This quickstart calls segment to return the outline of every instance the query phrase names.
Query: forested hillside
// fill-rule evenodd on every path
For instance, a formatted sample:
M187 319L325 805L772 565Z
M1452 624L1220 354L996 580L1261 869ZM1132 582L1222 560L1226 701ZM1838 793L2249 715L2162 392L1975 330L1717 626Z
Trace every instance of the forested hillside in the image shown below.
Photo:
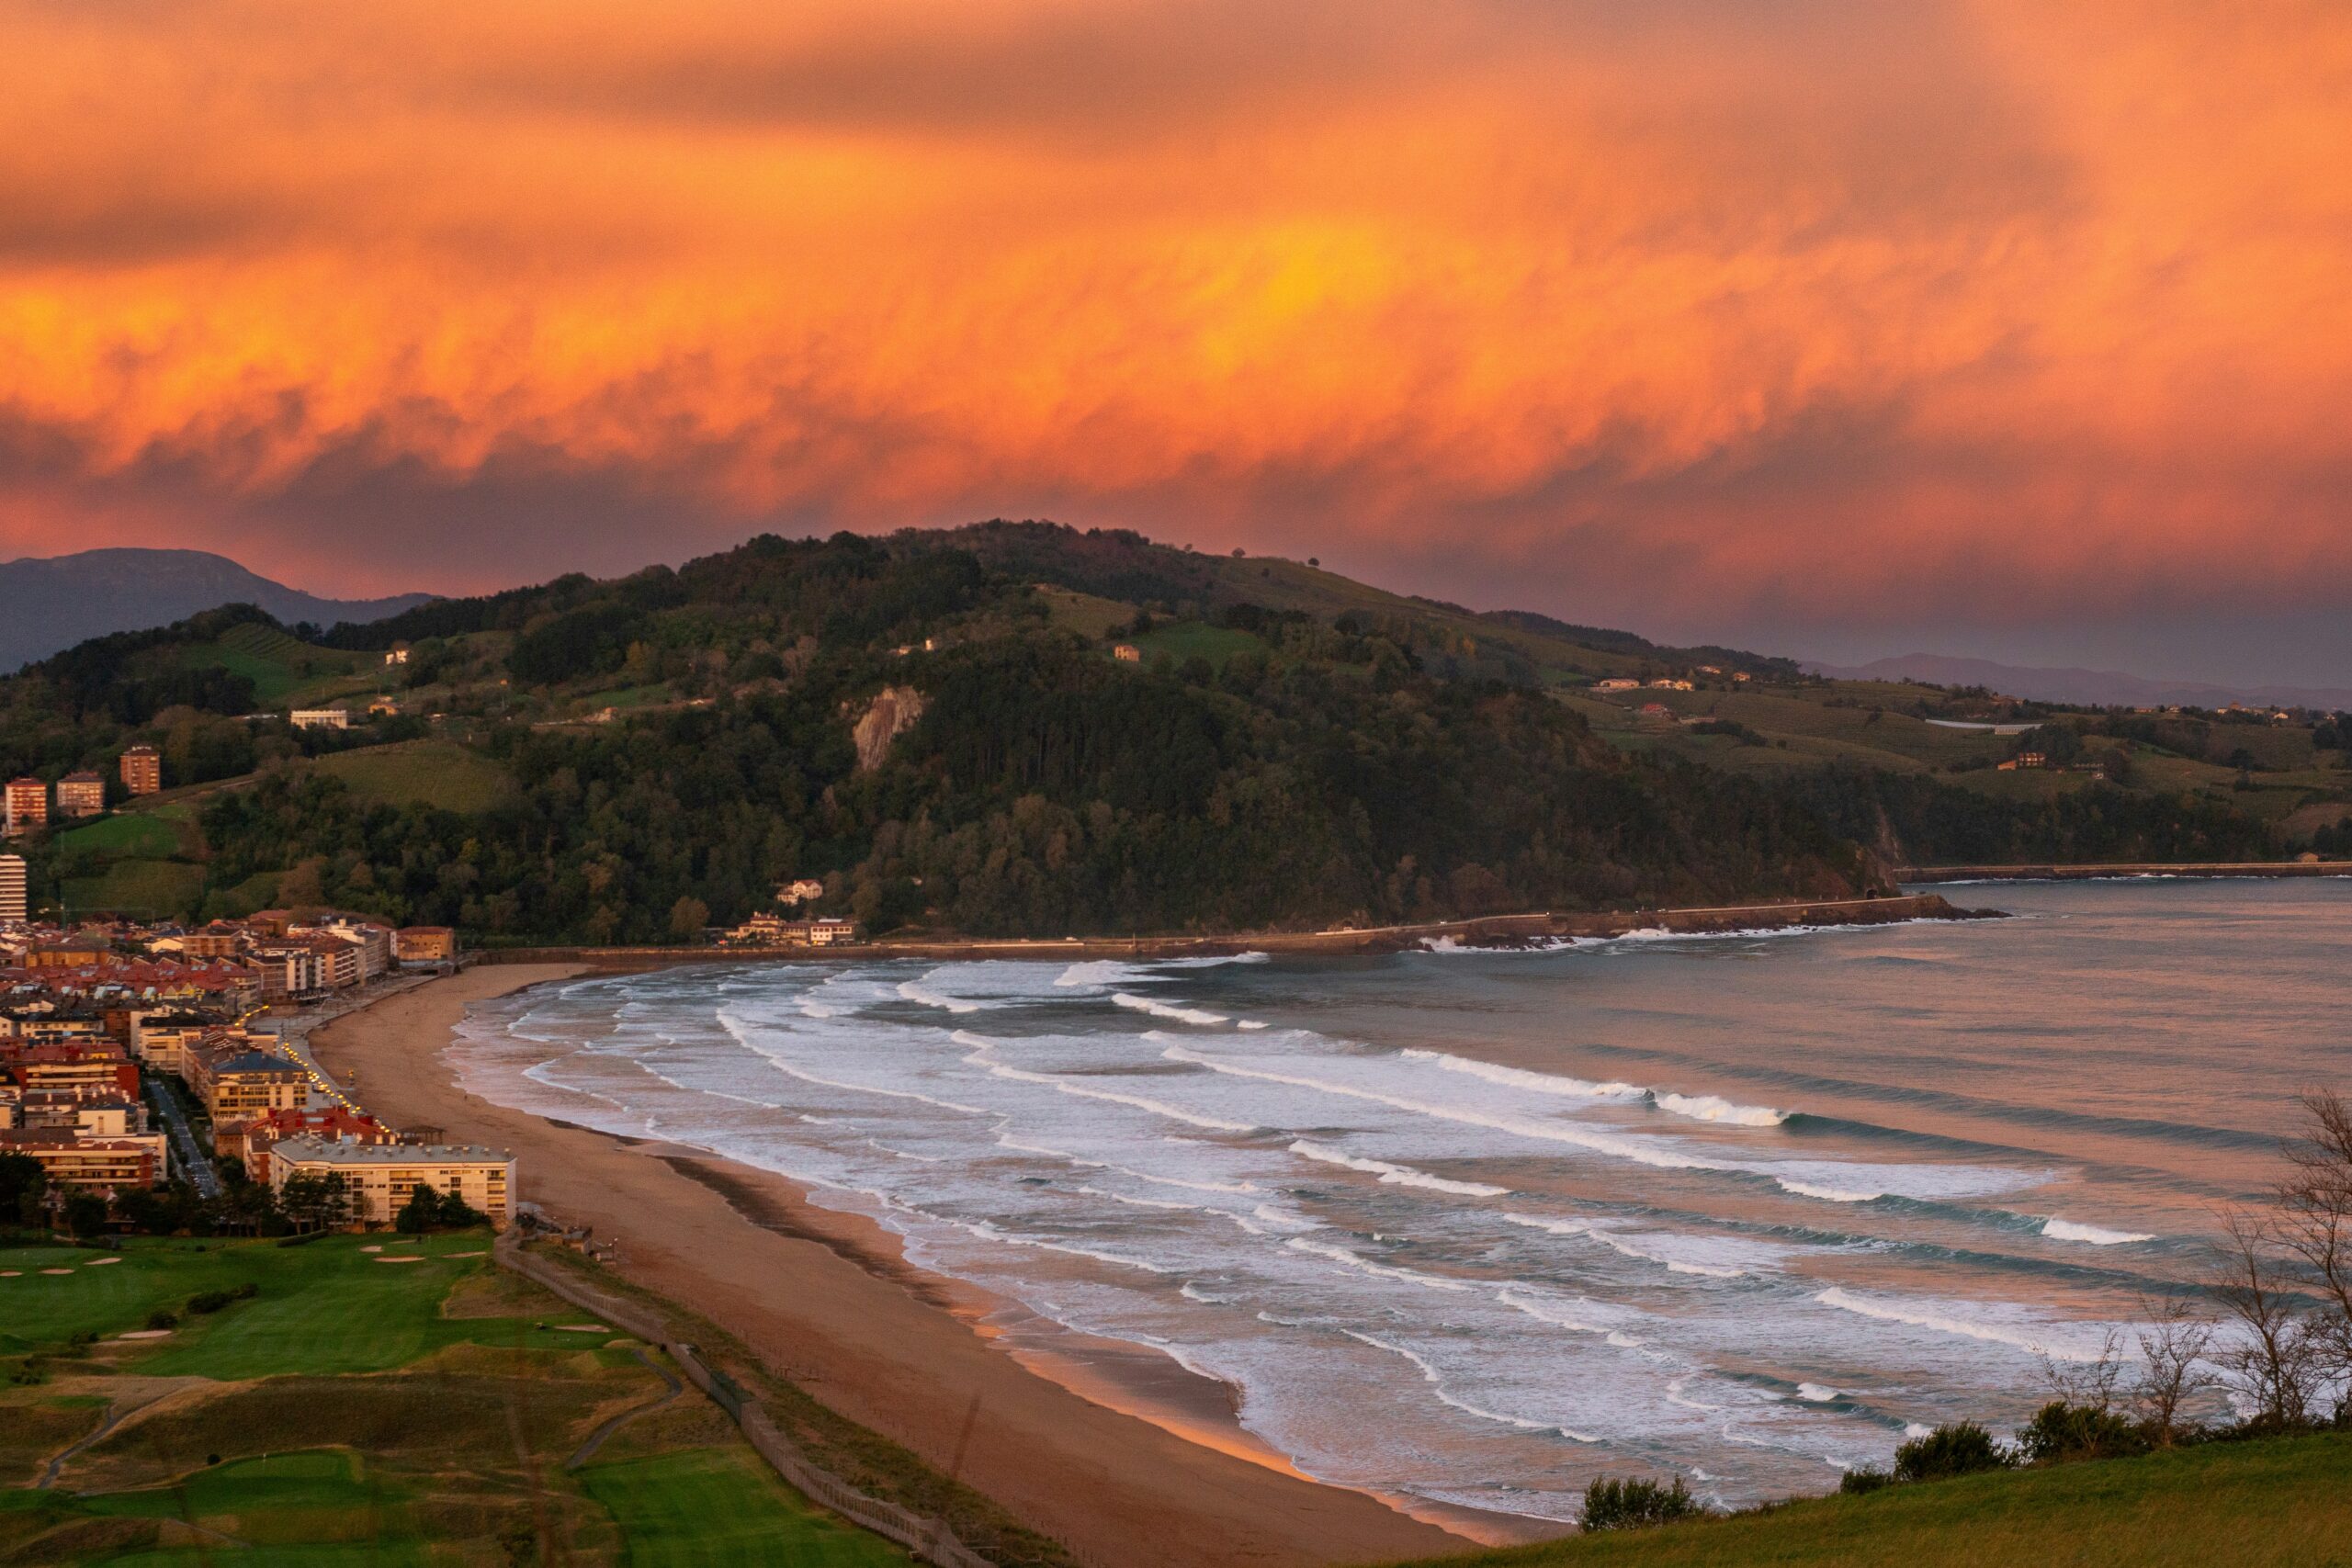
M1044 935L1322 926L1476 914L1860 893L1898 860L2269 853L2278 833L2228 799L2107 787L2007 799L1972 790L1886 751L1815 755L1702 710L1679 725L1592 700L1594 682L1708 671L1675 702L1820 705L1828 687L1780 660L1389 595L1298 562L1198 555L1125 534L1004 524L886 538L762 539L685 566L434 603L305 644L250 607L82 646L0 683L0 767L53 777L144 739L164 751L167 794L109 820L35 838L36 901L153 915L236 914L267 905L321 903L466 929L475 942L684 941L770 906L782 880L821 878L828 909L887 929ZM284 711L330 701L354 711L349 731L292 729Z

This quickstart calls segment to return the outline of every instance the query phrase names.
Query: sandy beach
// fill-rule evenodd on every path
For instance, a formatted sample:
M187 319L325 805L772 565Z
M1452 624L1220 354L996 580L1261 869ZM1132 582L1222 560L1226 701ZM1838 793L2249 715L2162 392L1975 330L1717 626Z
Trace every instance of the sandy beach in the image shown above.
M1314 1564L1371 1562L1469 1549L1472 1539L1408 1516L1366 1495L1304 1479L1232 1423L1221 1389L1139 1348L1082 1339L1035 1323L1007 1302L905 1266L890 1235L871 1223L809 1205L793 1182L679 1145L629 1142L492 1104L457 1087L445 1052L469 1004L581 972L575 965L504 964L465 971L322 1026L311 1036L315 1056L374 1113L397 1127L437 1127L447 1139L512 1149L520 1160L522 1196L616 1244L627 1277L721 1325L824 1403L945 1468L971 1398L981 1400L962 1476L1023 1520L1098 1562L1139 1565Z

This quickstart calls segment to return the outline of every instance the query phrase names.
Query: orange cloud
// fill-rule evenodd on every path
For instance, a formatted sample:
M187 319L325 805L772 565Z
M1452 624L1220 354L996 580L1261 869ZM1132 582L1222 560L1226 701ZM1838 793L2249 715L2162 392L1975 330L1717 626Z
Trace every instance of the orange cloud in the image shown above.
M1424 587L1699 622L1903 604L1994 616L2316 591L2352 567L2345 402L2352 385L2352 23L2328 6L1937 5L1337 0L985 4L82 6L17 0L0 66L0 539L28 550L190 538L361 587L459 586L686 554L762 525L872 527L1038 513L1321 555Z

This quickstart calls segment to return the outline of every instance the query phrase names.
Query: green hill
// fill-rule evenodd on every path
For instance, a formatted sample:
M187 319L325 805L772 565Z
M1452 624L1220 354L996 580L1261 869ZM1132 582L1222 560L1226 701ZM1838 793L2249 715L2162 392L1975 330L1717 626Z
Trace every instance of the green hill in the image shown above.
M266 894L464 927L477 941L663 941L750 915L789 876L827 879L826 908L885 928L1035 934L1248 929L1858 892L1900 863L2265 858L2352 839L2344 734L2334 724L2273 724L2252 716L2086 713L1905 683L1823 681L1781 659L1393 594L1299 562L1173 549L1127 532L1000 523L885 538L763 539L684 566L436 602L310 644L248 606L79 646L0 682L0 767L52 778L144 739L164 753L168 796L31 844L36 902L226 913ZM356 712L350 729L292 729L277 713L336 699ZM2051 769L1997 767L2025 747L2051 752ZM173 837L128 824L171 810ZM370 716L359 698L382 694L401 711Z

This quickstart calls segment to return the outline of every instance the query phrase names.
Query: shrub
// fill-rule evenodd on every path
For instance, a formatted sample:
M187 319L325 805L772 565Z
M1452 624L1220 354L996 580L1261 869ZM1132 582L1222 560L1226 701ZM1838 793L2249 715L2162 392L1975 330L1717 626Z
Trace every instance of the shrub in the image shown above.
M249 1281L232 1290L219 1290L204 1292L191 1297L187 1303L186 1311L191 1314L208 1314L218 1312L237 1301L249 1299L257 1294L257 1287Z
M1839 1490L1843 1495L1865 1495L1893 1484L1894 1478L1889 1470L1861 1467L1847 1470L1842 1475Z
M145 1321L145 1326L151 1330L171 1330L178 1325L178 1316L167 1308L158 1307L149 1313Z
M1583 1517L1584 1529L1594 1531L1644 1528L1694 1516L1702 1510L1689 1492L1683 1480L1678 1476L1668 1485L1643 1479L1603 1478L1593 1481L1586 1491Z
M1926 1436L1904 1443L1896 1450L1894 1472L1895 1479L1906 1482L1934 1480L2010 1467L2014 1458L1980 1426L1970 1421L1940 1425Z
M2044 1405L2018 1434L2018 1454L2027 1462L2042 1463L2134 1456L2148 1450L2149 1441L2137 1426L2111 1410L2058 1400Z

